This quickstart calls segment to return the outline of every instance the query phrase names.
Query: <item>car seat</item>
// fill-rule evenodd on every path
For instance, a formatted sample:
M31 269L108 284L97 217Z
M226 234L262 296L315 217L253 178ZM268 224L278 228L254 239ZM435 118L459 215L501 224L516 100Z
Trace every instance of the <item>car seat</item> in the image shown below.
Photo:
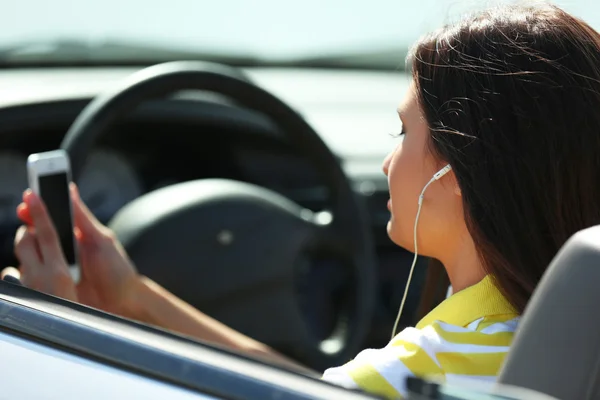
M580 231L571 237L558 253L545 273L534 293L522 317L509 353L499 376L499 383L519 386L535 390L564 400L600 399L600 225Z

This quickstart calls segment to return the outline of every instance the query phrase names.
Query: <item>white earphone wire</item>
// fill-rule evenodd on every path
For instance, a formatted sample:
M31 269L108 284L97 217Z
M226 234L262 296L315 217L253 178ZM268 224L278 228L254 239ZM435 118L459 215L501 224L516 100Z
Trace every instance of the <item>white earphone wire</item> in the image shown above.
M417 235L417 230L418 222L422 207L425 191L431 184L442 177L451 170L451 165L447 165L436 173L428 183L423 188L418 200L418 207L415 219L413 236L414 240L414 255L412 264L410 269L405 288L402 299L392 332L391 341L396 336L396 332L406 300L413 274L414 269L418 258Z

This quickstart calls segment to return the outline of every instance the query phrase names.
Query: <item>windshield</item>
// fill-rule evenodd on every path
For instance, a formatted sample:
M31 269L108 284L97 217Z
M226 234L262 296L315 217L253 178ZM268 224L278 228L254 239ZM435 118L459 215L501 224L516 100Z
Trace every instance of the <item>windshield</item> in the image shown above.
M307 0L294 2L277 0L221 0L215 1L185 0L20 0L10 2L4 16L0 33L0 61L7 63L54 61L62 63L84 61L92 63L105 61L125 62L185 59L229 58L239 64L257 64L270 62L299 61L307 58L322 62L336 57L339 65L363 64L375 68L402 68L409 45L424 33L467 12L507 1L455 0ZM600 29L600 3L587 0L565 0L555 2L573 14L583 17L596 29Z

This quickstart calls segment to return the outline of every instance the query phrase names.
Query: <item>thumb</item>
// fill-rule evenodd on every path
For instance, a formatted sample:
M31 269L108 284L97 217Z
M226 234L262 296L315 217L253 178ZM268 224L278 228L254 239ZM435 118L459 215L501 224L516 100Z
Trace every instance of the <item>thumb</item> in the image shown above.
M93 240L98 238L102 233L103 226L96 218L81 199L77 186L73 182L70 185L70 190L72 201L75 226L77 227L83 240L89 239Z

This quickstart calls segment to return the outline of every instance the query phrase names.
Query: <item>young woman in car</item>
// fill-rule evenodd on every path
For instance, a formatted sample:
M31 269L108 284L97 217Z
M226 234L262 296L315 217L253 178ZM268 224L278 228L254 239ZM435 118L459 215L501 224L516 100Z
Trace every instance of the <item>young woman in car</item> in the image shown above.
M383 169L389 180L391 218L387 227L390 238L398 245L413 251L413 227L420 193L435 173L449 163L452 170L425 191L418 229L418 253L441 260L448 272L454 293L414 327L403 330L383 349L364 351L346 365L326 371L323 379L351 388L359 388L391 398L406 395L405 378L410 375L435 376L451 381L464 376L493 382L509 348L518 319L547 266L563 243L575 232L600 222L600 35L586 24L551 5L505 7L484 12L430 34L416 44L410 57L414 80L399 109L403 139L384 162ZM27 286L120 315L159 326L286 364L294 363L264 345L229 328L188 305L151 280L139 275L113 234L93 217L72 188L77 236L81 250L83 279L76 287L71 280L55 232L40 200L28 190L17 212L26 225L18 229L14 250L20 261L20 278ZM15 269L7 269L4 274L19 274Z

